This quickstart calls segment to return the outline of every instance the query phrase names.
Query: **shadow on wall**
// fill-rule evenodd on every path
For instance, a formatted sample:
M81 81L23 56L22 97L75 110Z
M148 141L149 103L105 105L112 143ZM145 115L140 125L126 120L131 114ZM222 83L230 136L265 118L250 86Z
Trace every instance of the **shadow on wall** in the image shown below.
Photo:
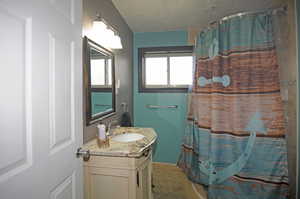
M122 113L121 103L124 102L128 104L130 113L132 116L132 101L132 66L133 38L133 34L131 30L111 1L101 0L84 0L83 3L83 32L85 32L92 27L92 22L96 17L98 13L101 13L101 16L110 24L117 29L120 34L122 41L123 49L114 51L115 55L116 75L116 83L119 79L120 83L120 87L117 94L116 99L116 118L118 121ZM96 137L97 130L96 125L86 126L84 128L84 136L83 134L84 143ZM83 112L85 113L85 106L83 106ZM103 122L113 119L109 118Z

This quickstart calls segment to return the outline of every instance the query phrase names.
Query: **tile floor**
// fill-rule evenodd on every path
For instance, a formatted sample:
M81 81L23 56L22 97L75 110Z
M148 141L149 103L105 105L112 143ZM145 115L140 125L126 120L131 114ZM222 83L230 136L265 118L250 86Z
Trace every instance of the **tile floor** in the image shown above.
M191 182L187 179L185 175L176 165L161 163L153 163L153 180L154 186L153 191L154 199L205 199L206 195L205 191L202 186L198 185L194 185L194 189ZM198 194L195 191L197 188Z

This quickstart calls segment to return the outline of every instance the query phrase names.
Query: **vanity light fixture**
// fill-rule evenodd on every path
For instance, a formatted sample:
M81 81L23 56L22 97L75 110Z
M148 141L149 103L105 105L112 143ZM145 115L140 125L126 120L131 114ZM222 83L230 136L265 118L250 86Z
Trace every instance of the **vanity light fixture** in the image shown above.
M92 28L93 35L93 39L101 45L107 48L114 49L123 49L121 39L118 32L102 18L101 18L100 14L97 14L97 16L95 20L93 22L93 30Z

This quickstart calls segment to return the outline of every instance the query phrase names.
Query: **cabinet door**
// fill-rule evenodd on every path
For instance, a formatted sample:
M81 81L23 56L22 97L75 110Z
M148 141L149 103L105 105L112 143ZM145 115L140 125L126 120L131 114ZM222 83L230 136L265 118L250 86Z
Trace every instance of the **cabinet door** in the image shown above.
M151 175L150 177L149 172L150 164L146 164L145 167L141 172L142 184L142 188L143 192L142 193L143 199L150 199L150 196L149 191L151 191Z
M103 168L89 167L85 167L85 199L130 199L128 189L129 191L130 182L129 184L128 170L113 169Z
M142 181L141 183L142 179L141 176L142 170L140 169L139 168L136 172L136 198L139 199L143 199L143 192Z
M142 165L142 166L138 168L137 173L137 193L138 199L152 199L152 184L151 180L152 170L152 161L151 157ZM151 154L149 155L151 156Z

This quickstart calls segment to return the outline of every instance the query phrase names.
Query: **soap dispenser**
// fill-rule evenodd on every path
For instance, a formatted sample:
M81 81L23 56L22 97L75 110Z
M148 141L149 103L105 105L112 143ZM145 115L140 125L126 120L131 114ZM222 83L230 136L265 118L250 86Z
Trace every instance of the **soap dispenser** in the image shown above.
M98 130L97 139L97 143L100 148L104 148L109 146L109 140L106 134L106 126L103 124L98 124L97 126Z

